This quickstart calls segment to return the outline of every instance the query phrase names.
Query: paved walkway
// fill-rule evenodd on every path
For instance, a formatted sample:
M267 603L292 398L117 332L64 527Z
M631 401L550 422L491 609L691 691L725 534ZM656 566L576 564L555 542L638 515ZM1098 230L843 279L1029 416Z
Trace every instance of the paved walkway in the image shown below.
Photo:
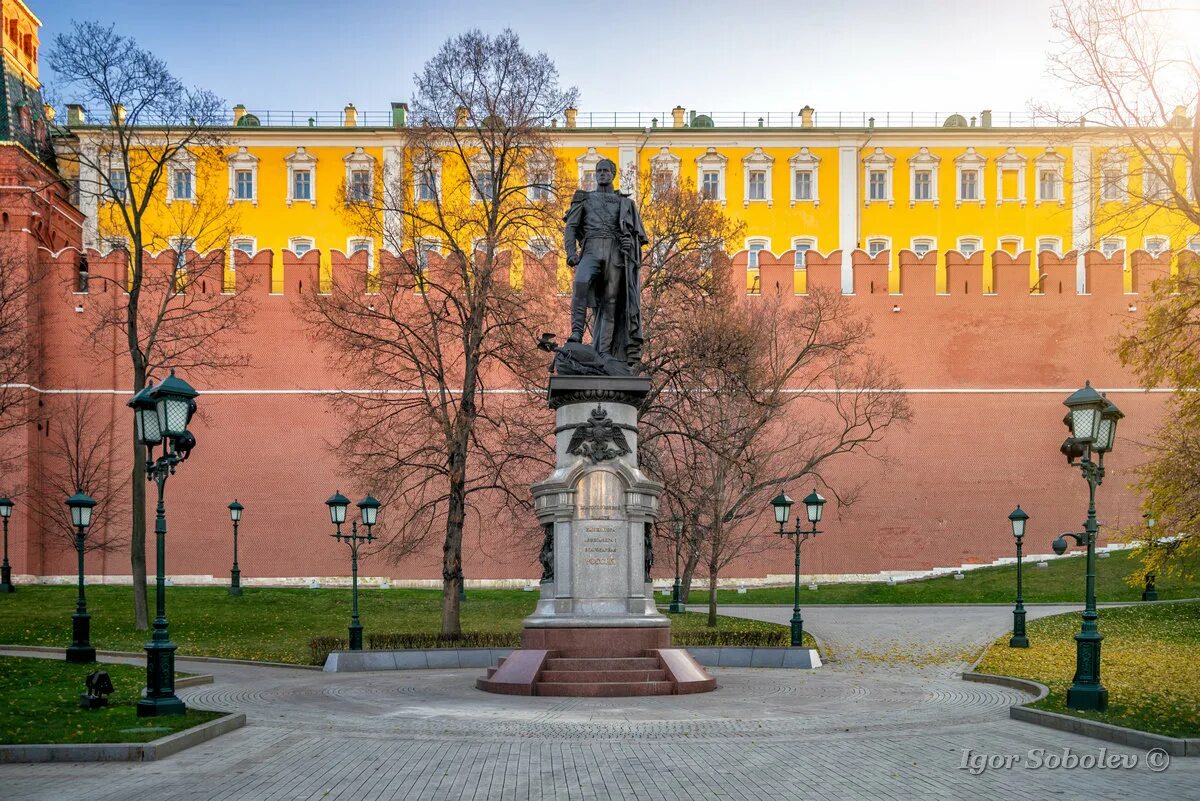
M840 660L817 671L714 669L720 688L713 694L639 699L523 698L490 695L473 690L474 670L346 674L180 661L181 670L214 673L217 683L179 692L191 704L246 712L248 727L154 764L0 765L0 796L7 799L146 799L343 799L580 799L689 799L970 799L981 798L1195 799L1200 780L1200 760L1176 758L1166 771L1154 773L1140 760L1132 770L1026 768L1032 748L1055 754L1145 754L1007 719L1007 707L1024 695L1004 688L963 682L952 674L954 654L1003 631L1002 608L812 608L805 617ZM1017 767L974 775L962 768L966 748L973 754L1019 756ZM919 647L931 657L882 664L878 649ZM746 609L747 616L790 616L790 610Z

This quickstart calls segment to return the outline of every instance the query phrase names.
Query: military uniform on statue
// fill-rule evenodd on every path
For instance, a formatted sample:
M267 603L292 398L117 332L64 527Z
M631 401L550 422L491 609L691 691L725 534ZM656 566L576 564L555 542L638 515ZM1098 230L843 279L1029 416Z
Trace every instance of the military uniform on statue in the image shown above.
M643 347L640 301L640 250L648 242L633 199L614 191L615 164L603 159L595 169L597 190L576 192L564 221L568 264L574 267L570 336L560 348L549 333L537 345L554 354L548 404L556 411L556 467L546 479L533 485L534 509L543 530L541 595L534 613L525 619L521 647L476 683L480 689L507 694L579 696L629 696L703 692L715 689L715 680L683 649L671 647L670 622L656 607L651 582L653 532L662 486L641 473L638 463L638 413L651 385L648 378L637 374ZM584 343L591 313L590 342Z

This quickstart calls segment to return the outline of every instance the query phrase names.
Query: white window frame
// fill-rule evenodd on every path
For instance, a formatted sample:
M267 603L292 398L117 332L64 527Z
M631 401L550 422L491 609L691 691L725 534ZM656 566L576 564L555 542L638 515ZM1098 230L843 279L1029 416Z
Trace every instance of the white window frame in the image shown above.
M909 167L909 185L910 189L909 202L909 208L914 207L917 202L931 202L934 208L938 207L940 203L938 189L938 171L941 157L931 153L927 147L919 147L918 153L908 159ZM930 172L930 197L918 199L916 195L916 177L918 172Z
M540 261L555 251L555 243L553 237L539 236L530 238L527 249L532 256ZM538 251L544 249L539 255Z
M236 202L248 202L256 208L258 204L258 172L259 158L250 153L246 147L242 146L233 154L228 157L229 190L228 205L232 206ZM247 199L237 197L236 175L239 170L251 172L251 197Z
M290 208L294 202L309 202L311 206L315 207L317 203L317 158L306 151L305 146L298 146L295 152L284 158L287 168L286 204ZM310 197L306 199L296 199L293 194L295 186L295 173L307 170L310 174Z
M186 236L174 236L168 238L168 249L175 253L175 282L178 287L181 277L186 278L188 265L186 255L187 251L197 252L195 248L195 238Z
M308 252L316 248L314 237L302 236L296 236L288 238L288 249L298 258L302 258ZM297 253L296 246L299 244L308 244L306 250L302 253Z
M749 281L747 283L746 292L750 294L761 294L762 290L761 267L757 254L763 250L771 251L771 241L769 237L751 237L744 240L747 253L747 268L748 280L752 272L757 276L757 291L752 288Z
M894 206L894 169L895 158L884 151L882 147L876 147L872 154L863 159L864 169L864 205L868 206L873 202L879 203L886 202L889 208ZM881 171L885 172L884 198L872 200L870 192L870 176L873 171Z
M697 176L697 186L703 191L703 173L708 172L717 172L718 189L717 196L709 199L719 202L722 206L726 206L726 170L728 158L722 154L718 153L715 147L709 147L704 154L696 158Z
M1156 258L1165 252L1170 252L1171 248L1170 243L1170 238L1165 235L1156 235L1152 234L1144 237L1143 242L1143 250ZM1150 244L1152 240L1161 240L1163 243L1163 247L1157 251L1150 249Z
M374 198L375 186L375 174L376 160L373 155L366 153L362 147L356 147L352 152L343 157L345 168L345 199L347 203L362 202L372 202ZM351 194L353 184L352 178L354 171L366 171L369 177L366 198L354 198Z
M107 173L107 185L102 195L103 199L113 203L128 204L130 195L128 174L122 165L117 167L110 167ZM120 197L117 196L115 188L113 186L113 174L119 173L124 176L122 184L122 189Z
M490 182L494 177L491 172L491 161L484 154L478 154L469 160L468 165L470 172L470 203L481 203L484 199L482 195L478 190L478 185L481 175L486 177ZM493 183L491 187L491 197L487 199L494 204L496 200L497 188Z
M1015 146L1010 146L1003 155L997 157L996 162L997 199L995 204L999 206L1006 202L1017 202L1023 209L1027 202L1026 183L1026 177L1027 157L1017 152ZM1017 172L1017 198L1004 197L1003 193L1004 189L1003 173L1010 170Z
M1100 202L1128 202L1128 160L1126 156L1113 146L1100 160L1099 166L1100 186ZM1120 174L1116 184L1111 184L1105 179L1108 171L1116 171ZM1107 191L1110 186L1114 187L1116 197L1107 197Z
M973 203L977 202L981 208L985 205L985 172L987 159L976 151L974 147L968 147L966 151L955 159L956 169L955 182L956 208L965 202ZM963 176L970 173L975 173L977 198L963 198Z
M196 183L197 177L195 156L183 148L169 160L167 172L167 192L166 203L169 207L175 202L189 202L193 203L196 201L197 189ZM175 190L176 172L185 171L190 173L189 183L191 192L189 197L177 197Z
M923 258L929 252L938 250L936 237L923 236L912 238L910 242L910 250L919 257ZM917 251L918 243L927 243L927 247L925 253Z
M790 205L794 206L798 203L812 203L814 207L820 207L819 187L819 168L821 159L810 151L808 147L803 147L798 153L789 159L790 177ZM812 198L798 198L796 191L797 175L803 172L810 173Z
M554 163L552 159L540 157L533 157L526 166L526 180L527 184L526 197L529 202L543 202L551 199L554 192ZM547 177L546 183L537 183L537 179L543 176ZM539 197L538 193L545 193L545 197Z
M1097 248L1105 258L1111 259L1114 254L1118 251L1124 251L1128 255L1126 238L1117 236L1103 237L1098 244ZM1107 247L1110 243L1117 246L1112 248L1112 253L1106 252Z
M108 255L117 250L122 250L127 252L129 248L129 239L125 236L106 236L101 239L101 251L104 255Z
M1196 236L1189 239L1186 245L1186 249L1198 254L1200 254L1200 236Z
M748 207L751 202L764 202L768 208L773 208L773 169L774 157L765 153L761 147L755 147L752 152L743 158L743 206ZM750 194L750 177L753 172L762 172L764 176L764 197L751 199Z
M1011 254L1014 258L1024 251L1024 239L1020 236L1002 236L997 238L997 250L1004 251L1004 242L1015 242L1015 252Z
M957 239L956 248L959 254L967 258L972 257L975 253L983 251L983 238L976 236L962 236ZM972 246L973 250L969 254L963 250L964 243L970 242Z
M417 237L414 242L414 252L415 266L419 281L423 280L428 270L428 254L432 252L442 255L442 243L440 239L429 237ZM422 291L420 285L414 287L414 291L418 293Z
M236 266L235 251L241 251L251 258L257 253L257 238L252 236L235 235L230 237L228 268L231 273L236 273ZM248 251L237 246L240 243L249 243L250 247Z
M367 271L372 274L375 272L375 242L373 238L369 237L351 237L347 239L347 258L352 258L357 251L356 246L362 244L366 244L367 260L368 260Z
M585 153L576 158L577 166L577 180L579 189L591 191L595 189L595 173L596 165L607 157L598 153L595 147L589 147Z
M440 203L442 187L442 167L441 158L434 156L427 158L414 158L413 163L413 197L414 203ZM422 176L427 173L432 175L434 184L432 198L422 198L421 191L423 183Z
M806 258L806 253L812 251L817 251L817 238L812 236L800 236L792 238L791 246L795 254L794 269L802 271L807 269ZM806 250L801 250L801 245L807 245Z
M670 176L670 184L673 188L678 186L682 159L677 155L671 153L668 147L662 146L660 151L649 159L650 166L651 188L652 196L660 191L658 180L659 176L666 175Z
M1064 177L1064 170L1066 159L1051 146L1046 148L1045 152L1035 160L1035 181L1036 187L1035 208L1044 202L1054 202L1061 206L1065 206L1066 200L1066 189ZM1055 177L1058 196L1053 198L1043 197L1042 174L1047 171L1054 173Z
M865 241L866 246L865 251L870 258L874 258L883 252L892 250L892 241L890 237L880 236L867 237ZM870 253L871 247L873 243L882 243L883 247L875 254Z
M1046 252L1051 252L1055 255L1061 257L1063 252L1062 249L1062 237L1039 237L1036 241L1037 253ZM1042 246L1050 242L1053 246L1048 248Z
M1171 186L1169 182L1163 181L1152 165L1144 164L1142 168L1142 199L1148 201L1162 201L1171 198ZM1173 168L1170 176L1175 177Z

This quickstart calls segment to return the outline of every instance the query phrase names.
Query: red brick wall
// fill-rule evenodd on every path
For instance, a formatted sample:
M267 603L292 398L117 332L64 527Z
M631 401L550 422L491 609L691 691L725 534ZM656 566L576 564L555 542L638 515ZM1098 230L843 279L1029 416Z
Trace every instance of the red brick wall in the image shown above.
M934 294L934 255L899 254L902 295L887 294L888 259L856 251L853 304L875 324L874 348L891 359L912 395L913 425L889 434L880 452L887 461L852 456L834 465L826 477L832 485L864 484L860 499L851 511L827 507L825 533L805 547L805 572L871 572L990 561L1013 550L1007 515L1018 503L1030 513L1029 551L1046 552L1057 533L1078 528L1085 513L1086 484L1057 452L1064 435L1062 399L1088 378L1101 389L1136 390L1136 382L1111 356L1112 339L1141 312L1128 310L1139 298L1121 292L1120 259L1086 254L1090 294L1075 294L1075 256L1038 255L1045 294L1029 293L1029 255L992 254L996 283L986 295L982 253L968 260L952 252L948 294ZM225 505L236 496L246 507L240 540L240 561L244 576L320 576L348 574L346 548L331 539L323 500L337 488L355 499L365 491L361 483L340 473L338 457L327 445L338 441L339 425L325 395L312 392L348 387L334 354L307 329L296 314L297 291L315 286L318 255L284 253L285 292L269 295L269 251L250 258L236 253L238 276L254 276L252 331L237 340L252 362L241 374L193 381L203 393L195 454L168 483L169 573L226 575L230 565L230 525ZM77 253L41 254L60 279L48 285L43 302L47 356L42 387L117 390L108 407L121 432L128 430L128 360L112 341L117 357L87 344L88 306L118 301L111 288L81 298L69 292ZM1099 501L1102 535L1139 522L1138 499L1127 488L1130 467L1143 459L1138 447L1159 420L1166 395L1131 391L1111 396L1127 414ZM531 515L523 525L498 531L487 513L469 519L465 573L469 579L535 577L540 534ZM13 529L14 568L18 573L67 574L74 570L71 554L18 526ZM440 537L428 549L393 566L377 555L363 563L362 574L412 578L440 577ZM730 567L725 575L747 577L790 572L788 548L774 548ZM760 253L764 291L791 293L792 256ZM808 256L810 285L840 287L840 253ZM89 563L89 572L128 574L127 555L112 554ZM1137 251L1131 256L1139 287L1166 267ZM334 281L364 269L363 258L333 254ZM31 431L25 481L37 481L37 430ZM92 272L122 270L113 260L90 253ZM778 541L766 509L755 525L772 542ZM735 285L745 287L744 254L737 255ZM789 487L795 498L811 488ZM801 403L795 414L813 413Z

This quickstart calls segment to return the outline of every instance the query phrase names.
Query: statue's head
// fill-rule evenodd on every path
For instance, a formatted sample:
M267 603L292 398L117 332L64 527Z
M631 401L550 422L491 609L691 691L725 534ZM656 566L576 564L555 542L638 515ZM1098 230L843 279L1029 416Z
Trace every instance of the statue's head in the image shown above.
M616 166L614 162L609 159L605 158L597 162L595 169L595 178L598 186L606 186L612 184L616 174Z

